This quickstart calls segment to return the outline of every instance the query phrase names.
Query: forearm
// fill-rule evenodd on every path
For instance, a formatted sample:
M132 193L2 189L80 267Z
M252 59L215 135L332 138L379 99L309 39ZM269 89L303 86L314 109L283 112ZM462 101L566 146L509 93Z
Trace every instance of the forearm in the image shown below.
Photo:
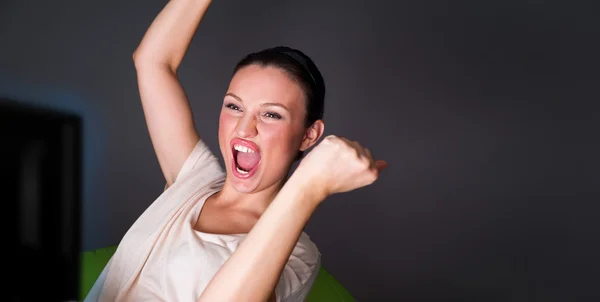
M281 272L287 261L304 227L319 203L324 199L324 195L303 184L299 179L292 176L279 193L264 213L246 238L234 253L224 264L211 281L201 296L200 301L266 301L273 291L279 279Z
M170 0L162 10L155 18L145 34L134 54L135 65L148 64L165 65L174 71L178 68L184 57L201 20L212 0Z

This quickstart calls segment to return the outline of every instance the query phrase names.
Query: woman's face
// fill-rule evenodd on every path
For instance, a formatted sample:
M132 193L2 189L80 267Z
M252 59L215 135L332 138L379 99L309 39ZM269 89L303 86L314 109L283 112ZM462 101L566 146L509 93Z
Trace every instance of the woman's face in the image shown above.
M305 127L306 108L302 89L283 70L269 66L250 65L241 69L233 76L224 100L220 116L219 133L219 142L227 172L227 181L239 192L248 193L260 191L278 183L286 177L289 169L299 150L306 150Z

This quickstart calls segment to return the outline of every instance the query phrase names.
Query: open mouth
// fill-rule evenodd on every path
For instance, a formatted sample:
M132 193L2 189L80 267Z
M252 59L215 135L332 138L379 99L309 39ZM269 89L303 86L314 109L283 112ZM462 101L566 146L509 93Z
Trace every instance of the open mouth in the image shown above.
M261 156L259 151L257 145L251 142L239 139L233 139L232 142L232 153L233 157L232 162L232 169L235 175L240 178L246 178L251 176L257 169L259 165L261 160Z

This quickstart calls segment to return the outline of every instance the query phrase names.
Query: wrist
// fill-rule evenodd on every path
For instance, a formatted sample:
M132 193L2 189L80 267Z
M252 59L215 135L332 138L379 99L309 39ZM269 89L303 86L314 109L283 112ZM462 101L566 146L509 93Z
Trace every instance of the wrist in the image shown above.
M313 204L315 207L325 200L328 195L324 187L322 182L315 178L306 176L300 171L296 170L288 180L285 186L286 186L293 190L306 202Z

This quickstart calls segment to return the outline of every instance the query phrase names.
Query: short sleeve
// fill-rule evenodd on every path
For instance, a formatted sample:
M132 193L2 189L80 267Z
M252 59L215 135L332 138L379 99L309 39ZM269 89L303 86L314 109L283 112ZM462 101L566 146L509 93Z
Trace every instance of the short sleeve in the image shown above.
M310 239L310 237L303 232L288 261L283 270L275 290L276 296L278 302L298 302L305 301L312 288L320 269L321 260L321 256L315 244Z
M197 143L188 157L184 163L175 180L174 183L183 178L184 178L193 172L198 172L196 171L202 170L215 175L223 174L224 172L222 168L219 163L218 159L210 149L206 143L201 139Z

